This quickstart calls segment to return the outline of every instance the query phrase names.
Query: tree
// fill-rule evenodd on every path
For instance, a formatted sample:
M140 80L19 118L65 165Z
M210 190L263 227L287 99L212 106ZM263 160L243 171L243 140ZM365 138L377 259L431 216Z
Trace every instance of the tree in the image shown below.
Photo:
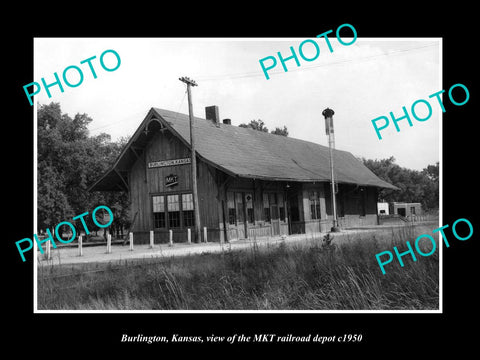
M439 181L439 162L435 162L437 163L434 165L428 165L427 168L426 168L422 170L427 177L433 181Z
M61 115L60 104L54 103L48 106L41 106L38 110L37 118L38 122L38 156L37 160L38 166L37 172L38 214L38 223L41 228L46 227L51 228L54 224L62 221L67 217L71 216L73 211L67 193L67 173L61 169L68 164L65 163L66 147L60 129L65 127L61 124L67 120Z
M397 191L386 189L382 189L379 193L379 198L388 202L396 201L403 202L420 202L425 211L438 209L439 205L439 193L438 162L434 165L429 165L421 171L413 170L401 167L395 163L395 159L393 156L387 159L374 160L362 158L363 163L377 176L381 179L398 187L401 191Z
M248 128L249 128L260 131L267 132L268 132L268 128L265 125L263 121L259 119L260 120L251 120L249 124L240 124L239 127Z
M110 135L103 133L94 137L89 137L87 125L93 120L86 114L77 114L72 118L67 114L62 114L59 103L39 106L37 115L38 123L38 181L37 185L38 201L38 225L42 229L47 227L51 229L58 223L86 212L90 213L99 205L105 205L110 208L114 206L124 206L128 199L125 193L107 194L97 192L93 193L86 190L97 179L99 175L105 172L116 158L124 144L124 140L119 142L112 142ZM89 215L85 218L88 229L97 229ZM81 221L77 219L77 235L83 228Z
M288 137L289 132L286 126L284 126L283 129L276 127L275 130L271 131L272 134L280 135L283 136Z
M421 171L425 178L424 180L425 186L424 184L425 189L426 205L429 208L433 208L438 207L439 201L439 161L434 165L429 165Z

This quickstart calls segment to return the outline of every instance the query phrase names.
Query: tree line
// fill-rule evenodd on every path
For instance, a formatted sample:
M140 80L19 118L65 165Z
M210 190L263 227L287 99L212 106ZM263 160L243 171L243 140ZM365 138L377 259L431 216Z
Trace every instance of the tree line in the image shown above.
M111 141L110 135L104 133L94 136L89 136L88 125L93 120L86 114L77 114L72 118L67 114L62 113L60 103L51 103L47 105L39 105L37 113L38 126L37 131L37 217L39 229L54 228L59 222L66 221L77 215L91 211L99 205L107 205L115 215L110 231L119 231L124 228L128 228L130 223L128 196L125 192L87 192L88 187L102 175L113 163L127 141L124 137L118 141ZM88 229L97 229L89 215L85 217ZM84 228L78 219L74 224L77 229L77 235Z
M420 171L402 167L395 163L395 159L392 155L390 158L377 160L361 158L361 161L378 177L400 188L400 191L396 190L382 189L379 194L379 200L389 202L420 202L424 211L436 211L439 207L439 162L429 165Z

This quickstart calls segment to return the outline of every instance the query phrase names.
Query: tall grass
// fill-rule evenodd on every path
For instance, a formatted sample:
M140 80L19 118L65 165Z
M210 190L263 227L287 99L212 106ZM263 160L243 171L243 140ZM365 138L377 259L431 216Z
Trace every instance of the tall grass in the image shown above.
M289 245L283 244L261 248L254 246L247 250L162 259L103 265L99 264L70 268L63 266L47 267L39 271L38 309L131 310L160 309L199 310L339 310L439 309L439 276L438 251L430 257L418 257L416 263L404 256L405 267L393 262L386 266L386 275L382 275L375 257L376 253L398 246L400 252L406 250L405 241L414 239L409 229L397 233L362 236L356 236L337 246L326 246L319 240L310 240L303 244Z

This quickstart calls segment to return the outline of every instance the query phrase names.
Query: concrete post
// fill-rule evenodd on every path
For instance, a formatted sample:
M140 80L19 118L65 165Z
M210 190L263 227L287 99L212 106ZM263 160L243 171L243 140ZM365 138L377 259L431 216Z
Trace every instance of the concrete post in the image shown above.
M191 244L191 230L189 227L187 230L187 236L188 244Z
M107 252L108 254L111 253L111 234L107 234Z
M134 250L133 237L133 233L131 232L130 231L129 235L130 251L133 251Z
M154 246L154 231L150 231L150 248L153 248Z
M207 243L207 227L205 227L203 228L204 238L204 242Z
M48 240L45 244L46 249L46 253L45 255L47 260L50 260L51 258L51 240Z
M169 246L173 246L173 231L171 230L169 230Z
M78 256L83 256L83 249L82 247L83 243L82 236L80 235L78 239Z

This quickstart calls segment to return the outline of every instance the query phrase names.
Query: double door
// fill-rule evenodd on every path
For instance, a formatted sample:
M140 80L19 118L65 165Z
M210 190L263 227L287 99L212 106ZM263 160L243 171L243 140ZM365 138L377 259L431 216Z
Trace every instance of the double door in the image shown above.
M249 237L253 231L258 233L258 236L277 236L281 234L281 230L282 224L286 225L284 197L282 193L274 192L267 192L263 194L263 214L255 214L255 210L261 210L262 203L257 200L257 205L254 205L253 193L249 192L227 192L228 227L230 234L230 238L244 239ZM255 225L258 220L259 224ZM251 233L249 235L249 228Z
M280 226L279 209L278 204L271 204L270 207L271 219L272 231L272 235L277 236L275 235L280 235Z

